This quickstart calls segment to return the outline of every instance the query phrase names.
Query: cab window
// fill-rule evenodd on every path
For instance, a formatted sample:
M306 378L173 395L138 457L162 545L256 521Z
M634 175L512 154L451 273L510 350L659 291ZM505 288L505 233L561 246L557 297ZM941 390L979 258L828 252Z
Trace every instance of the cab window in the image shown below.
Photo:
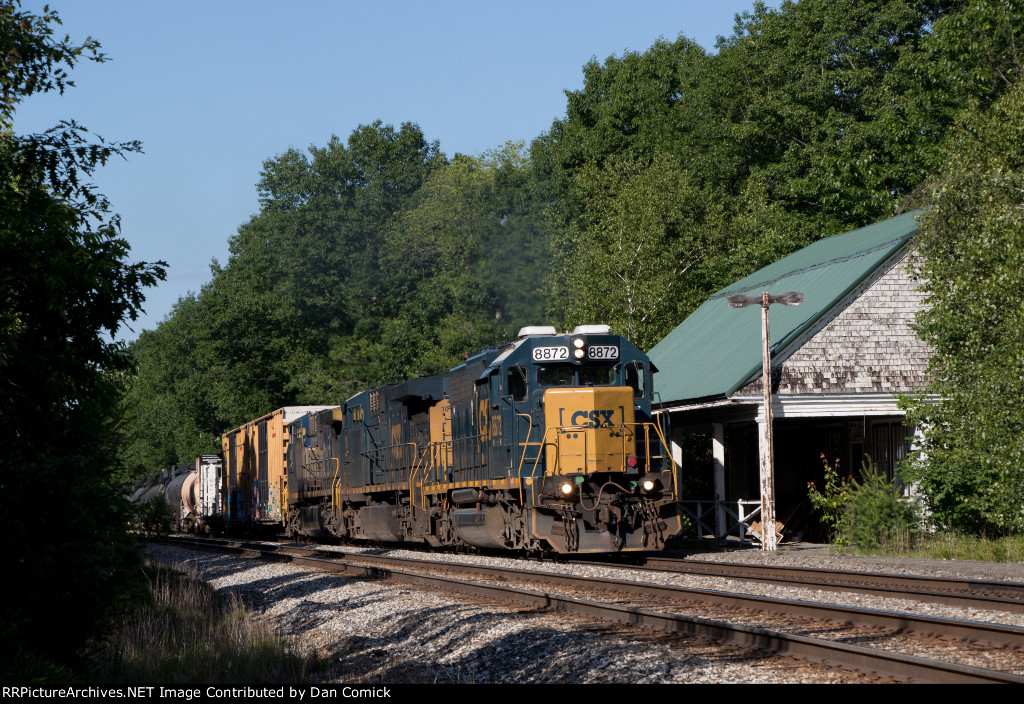
M641 362L629 362L625 368L625 384L634 389L634 398L642 398L646 395L647 381L647 374L646 365Z
M606 364L585 364L579 367L579 382L581 386L603 386L615 384L616 379L615 370L613 366Z
M572 365L538 365L537 370L537 378L539 386L543 387L566 386L570 386L573 384L574 372Z
M528 377L526 368L520 365L516 365L508 369L507 376L507 388L508 394L512 397L514 402L522 402L528 400Z

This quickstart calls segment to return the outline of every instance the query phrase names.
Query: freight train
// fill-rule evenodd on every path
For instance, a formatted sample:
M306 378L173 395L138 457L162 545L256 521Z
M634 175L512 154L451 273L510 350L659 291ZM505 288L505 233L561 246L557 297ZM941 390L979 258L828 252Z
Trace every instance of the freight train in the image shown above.
M479 352L449 372L363 391L337 406L285 407L224 434L222 438L222 495L219 506L192 525L216 528L275 527L294 537L423 543L432 546L468 546L526 551L572 553L658 550L683 530L678 495L678 471L666 444L666 430L651 415L653 364L640 350L602 325L588 325L559 335L553 327L523 327L516 341Z

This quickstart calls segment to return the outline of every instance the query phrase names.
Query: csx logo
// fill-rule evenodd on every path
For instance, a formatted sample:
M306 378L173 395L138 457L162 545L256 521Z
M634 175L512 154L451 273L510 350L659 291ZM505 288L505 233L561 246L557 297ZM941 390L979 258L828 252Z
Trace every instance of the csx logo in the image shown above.
M573 413L570 418L570 425L588 428L612 427L616 424L613 419L614 409L607 410L592 410L590 411L580 410Z

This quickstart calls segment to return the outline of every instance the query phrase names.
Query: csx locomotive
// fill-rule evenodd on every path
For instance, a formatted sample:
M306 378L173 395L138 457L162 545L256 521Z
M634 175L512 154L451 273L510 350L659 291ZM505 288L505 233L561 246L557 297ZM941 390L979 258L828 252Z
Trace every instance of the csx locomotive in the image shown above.
M339 406L283 408L225 434L222 439L224 469L222 514L209 519L230 526L279 526L290 536L337 537L346 539L568 553L659 549L682 531L677 468L668 451L664 430L651 416L653 366L641 351L605 326L590 325L560 335L551 327L524 327L515 342L481 351L447 373L363 391Z

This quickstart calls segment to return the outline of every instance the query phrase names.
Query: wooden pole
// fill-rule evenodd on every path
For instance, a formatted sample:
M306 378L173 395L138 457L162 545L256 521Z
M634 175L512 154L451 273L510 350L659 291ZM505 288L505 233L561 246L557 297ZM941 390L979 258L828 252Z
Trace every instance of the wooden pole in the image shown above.
M772 381L769 340L769 306L773 303L780 303L789 306L800 305L805 297L801 292L792 291L773 296L764 291L759 298L738 293L727 296L728 305L737 309L760 303L762 307L762 335L764 400L763 419L759 444L761 464L760 469L762 533L762 550L775 551L777 546L774 493L774 471L771 390Z
M762 295L762 327L764 422L762 426L762 446L765 450L762 454L760 471L762 532L762 551L773 551L777 549L774 488L773 434L772 429L771 390L772 381L770 362L769 331L769 294L765 291Z

